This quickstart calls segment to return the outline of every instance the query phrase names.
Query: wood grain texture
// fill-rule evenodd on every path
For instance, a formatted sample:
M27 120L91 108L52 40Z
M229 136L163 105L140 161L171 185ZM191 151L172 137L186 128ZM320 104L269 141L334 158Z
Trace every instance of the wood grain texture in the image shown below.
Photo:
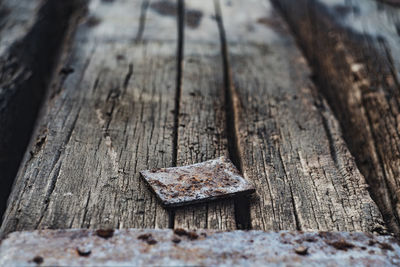
M400 9L374 1L347 1L304 0L300 1L275 1L288 19L315 71L315 77L321 90L341 123L346 141L356 160L359 168L366 178L373 198L377 203L386 221L393 232L400 233L399 223L400 213L400 163L399 150L400 144L398 123L399 117L399 105L400 97L399 93L400 57Z
M171 166L173 159L174 98L176 87L176 21L174 17L163 16L140 1L94 1L89 2L89 9L86 21L78 27L69 59L64 63L68 73L55 79L52 93L47 101L45 114L40 124L35 143L21 168L14 187L2 227L2 233L23 229L62 228L98 228L102 227L121 228L157 228L168 227L168 215L145 186L139 175L139 170ZM168 29L169 39L161 42L159 32ZM148 32L143 19L145 15L149 24ZM139 30L142 34L137 38Z
M177 209L170 213L161 207L139 176L139 170L189 164L227 155L237 161L246 178L255 184L258 194L250 203L250 222L253 229L272 230L324 230L386 232L380 211L369 195L364 177L359 171L342 137L341 129L329 106L310 80L311 72L282 19L269 2L229 0L215 1L186 1L186 10L179 11L177 1L122 0L118 1L90 0L85 21L78 28L68 55L60 67L60 74L53 79L51 91L45 105L45 110L30 148L19 171L1 229L3 234L12 231L51 228L165 228L170 226L189 228L235 229L239 223L237 213L246 214L246 202L227 200ZM180 23L184 32L178 33L177 21L183 13L186 17ZM367 118L376 121L386 110ZM383 187L390 199L391 192ZM375 151L377 160L383 157Z
M68 1L24 0L2 0L0 4L0 128L0 217L6 208L6 203L12 184L25 150L29 142L36 117L40 106L59 57L59 51L63 44L69 31L76 22L78 10L82 2L78 0Z
M214 1L185 1L185 22L182 79L179 116L177 152L177 165L185 165L204 161L224 155L228 157L228 142L225 127L225 106L222 58L219 32L217 22L210 16L214 14ZM177 209L175 213L175 227L220 229L224 230L236 228L233 200L225 200ZM187 22L193 20L193 14L198 14L199 20L197 27L190 26Z
M246 178L254 182L258 193L258 198L253 200L250 206L251 222L254 229L272 230L289 229L308 230L385 231L381 214L369 195L365 180L359 171L341 136L341 131L337 121L331 111L310 80L310 70L281 18L268 1L222 1L222 17L225 30L232 83L231 91L236 111L236 126L243 171Z

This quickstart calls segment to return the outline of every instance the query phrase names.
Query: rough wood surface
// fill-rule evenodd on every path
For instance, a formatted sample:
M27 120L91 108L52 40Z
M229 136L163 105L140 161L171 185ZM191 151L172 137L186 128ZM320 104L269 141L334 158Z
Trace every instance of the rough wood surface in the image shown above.
M58 54L69 29L68 24L73 25L75 17L74 15L80 5L78 0L70 1L22 0L2 0L0 4L0 126L0 217L6 208L6 203L12 184L30 137L41 102L44 97L49 80L53 72L53 67L58 58Z
M1 230L3 234L11 231L50 228L162 228L171 227L229 229L251 227L264 230L299 229L381 232L386 231L380 212L367 191L367 186L343 140L340 127L332 112L311 81L311 73L284 22L268 1L186 1L186 10L179 10L179 1L90 0L85 21L79 26L69 54L58 77L54 78L44 113L32 143L18 174ZM169 213L160 206L139 176L140 170L199 162L228 154L258 190L255 199L228 200L178 209Z
M200 28L191 16L199 11L188 6L185 26L189 32L185 49L180 98L176 100L176 60L178 37L176 24L178 12L176 2L125 1L114 3L91 1L85 23L78 28L70 58L65 63L63 70L64 74L54 82L54 88L48 101L46 113L38 130L36 141L19 174L2 230L6 232L22 229L83 227L88 228L109 227L118 228L135 227L139 228L166 227L171 226L167 212L161 208L139 178L139 170L195 163L227 154L227 141L225 131L223 84L223 74L218 27L214 20L206 17ZM176 209L175 226L192 228L235 229L233 200L229 200L186 208ZM179 112L178 125L175 124L175 102L179 100ZM199 34L207 39L201 46L193 38ZM210 1L208 7L215 7ZM175 136L174 126L178 126ZM174 137L177 141L174 147Z
M311 73L304 59L287 30L284 22L268 2L252 1L222 1L222 17L225 30L232 83L231 91L233 96L237 124L236 128L244 175L255 183L259 197L250 204L251 224L254 229L272 230L289 229L307 230L312 229L350 231L384 231L383 221L377 206L370 198L365 180L359 171L341 136L341 131L337 121L309 78Z
M174 103L176 72L176 21L174 17L162 17L157 10L143 8L141 1L94 1L90 2L86 21L78 29L70 57L65 64L64 74L54 80L54 89L46 104L47 109L38 131L35 144L22 166L16 181L2 228L3 233L20 229L55 228L96 228L101 227L124 228L128 227L143 228L168 227L168 215L145 186L139 175L139 170L172 165L173 149ZM159 43L159 32L165 32L165 26L168 30L169 39ZM146 12L148 27L144 24L142 12Z
M333 266L400 266L400 246L397 240L390 236L379 236L368 233L340 232L305 232L287 231L275 232L253 231L222 231L214 230L180 231L180 236L170 229L132 229L116 230L111 233L109 238L102 238L98 231L82 229L71 229L67 230L55 230L27 231L11 233L0 245L0 266L32 266L39 262L44 266L290 266L297 267L308 266L315 267L328 265Z
M332 107L342 126L347 144L355 157L359 168L366 178L370 187L370 191L373 198L377 203L392 231L400 233L399 223L400 211L400 156L399 121L400 111L399 106L400 96L399 92L400 58L400 9L371 0L366 1L322 0L303 0L299 1L275 1L286 16L304 49L315 71L315 77L320 88Z
M186 18L194 12L200 14L198 26L194 27L187 23L187 18L185 24L183 58L182 81L180 101L177 150L177 165L185 165L204 161L224 155L228 157L228 142L225 129L224 88L222 59L218 26L209 14L214 15L214 3L210 1L197 0L185 2ZM188 207L175 210L175 227L194 228L227 229L236 229L233 199Z

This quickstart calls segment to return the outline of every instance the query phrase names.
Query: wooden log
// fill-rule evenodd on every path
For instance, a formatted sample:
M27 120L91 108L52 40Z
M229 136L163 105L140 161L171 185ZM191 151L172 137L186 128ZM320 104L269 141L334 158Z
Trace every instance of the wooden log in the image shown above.
M316 89L310 79L311 72L288 30L284 22L268 2L239 1L222 1L222 18L225 34L231 81L230 91L234 106L239 152L245 177L253 181L257 189L258 199L253 200L250 205L251 223L254 229L272 230L289 229L307 230L311 229L380 232L386 232L380 211L370 197L364 177L359 171L343 139L339 125L328 106Z
M80 0L66 1L28 0L19 1L9 0L3 0L0 4L0 140L0 216L3 215L12 184L25 151L30 139L34 124L42 101L59 57L59 52L65 41L69 31L76 22L78 14L82 5Z
M180 101L177 150L177 165L183 165L190 164L215 158L223 155L228 156L228 144L225 120L225 107L223 69L220 39L217 22L209 15L214 15L214 1L193 0L185 2L185 16L182 81ZM175 213L175 227L189 228L232 229L236 228L233 199L178 209ZM198 22L194 23L193 14L198 14Z
M400 14L398 8L372 0L364 1L348 1L302 0L300 1L276 1L277 6L281 9L289 21L314 69L314 75L321 91L325 95L335 114L341 123L346 141L370 187L371 195L378 205L391 230L400 234L399 222L400 214L400 159L399 148L400 144L398 122L400 114L399 110L400 93L399 95L400 53L399 45L400 39Z
M70 56L64 64L69 75L55 78L52 92L46 103L45 114L39 125L36 141L21 168L12 193L2 227L2 233L22 229L63 228L97 228L101 227L122 228L130 227L141 228L164 228L169 226L168 214L156 201L155 197L150 193L139 176L139 171L150 168L171 166L173 162L173 138L176 79L176 48L177 40L175 16L163 15L165 7L152 7L139 1L94 1L89 2L87 19L80 25L74 38Z

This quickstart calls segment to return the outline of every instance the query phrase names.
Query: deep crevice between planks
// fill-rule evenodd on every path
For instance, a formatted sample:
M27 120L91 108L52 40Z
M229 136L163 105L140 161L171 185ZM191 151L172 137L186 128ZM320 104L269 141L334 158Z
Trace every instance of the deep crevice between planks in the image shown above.
M238 140L236 126L237 121L236 114L236 108L234 98L236 97L234 88L232 85L231 76L231 72L229 64L228 47L226 37L219 0L214 0L216 19L220 35L221 50L223 62L223 78L224 84L225 106L225 112L226 130L228 142L228 150L230 159L236 166L241 173L243 170L241 156ZM249 197L243 196L234 199L235 215L236 225L238 229L251 229L250 206Z
M214 4L217 24L220 36L221 51L222 55L223 75L223 87L224 93L226 130L228 143L228 153L230 159L238 169L242 173L242 161L241 161L236 129L235 125L236 125L234 97L235 92L232 86L231 81L227 44L220 7L219 0L214 0ZM184 38L185 16L185 4L184 0L178 0L178 9L177 24L178 30L177 61L176 93L175 97L174 126L173 153L173 166L177 166L178 129L179 123L180 102L182 91L182 82L184 51ZM242 196L234 198L235 218L237 229L251 229L250 208L249 198L246 196ZM169 228L174 228L175 214L175 210L172 209L168 211Z
M176 57L177 63L176 89L175 102L174 114L173 145L173 154L172 152L173 166L175 167L177 166L178 140L179 116L180 110L180 104L182 89L182 76L184 45L184 29L185 11L184 0L178 0L177 20L178 36L177 53ZM175 210L171 208L168 212L168 227L173 229L175 220Z

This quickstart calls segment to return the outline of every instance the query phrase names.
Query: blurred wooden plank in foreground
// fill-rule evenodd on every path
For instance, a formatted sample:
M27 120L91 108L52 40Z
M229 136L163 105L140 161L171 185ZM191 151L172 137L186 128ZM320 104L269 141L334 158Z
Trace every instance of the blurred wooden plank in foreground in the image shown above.
M2 242L0 248L0 265L5 266L22 266L40 264L47 266L196 266L263 266L267 265L280 266L324 266L328 264L332 266L399 266L400 246L394 238L387 236L376 236L369 234L341 232L291 232L235 231L225 232L206 230L167 230L133 229L110 231L104 231L81 230L52 230L28 232L15 232Z

